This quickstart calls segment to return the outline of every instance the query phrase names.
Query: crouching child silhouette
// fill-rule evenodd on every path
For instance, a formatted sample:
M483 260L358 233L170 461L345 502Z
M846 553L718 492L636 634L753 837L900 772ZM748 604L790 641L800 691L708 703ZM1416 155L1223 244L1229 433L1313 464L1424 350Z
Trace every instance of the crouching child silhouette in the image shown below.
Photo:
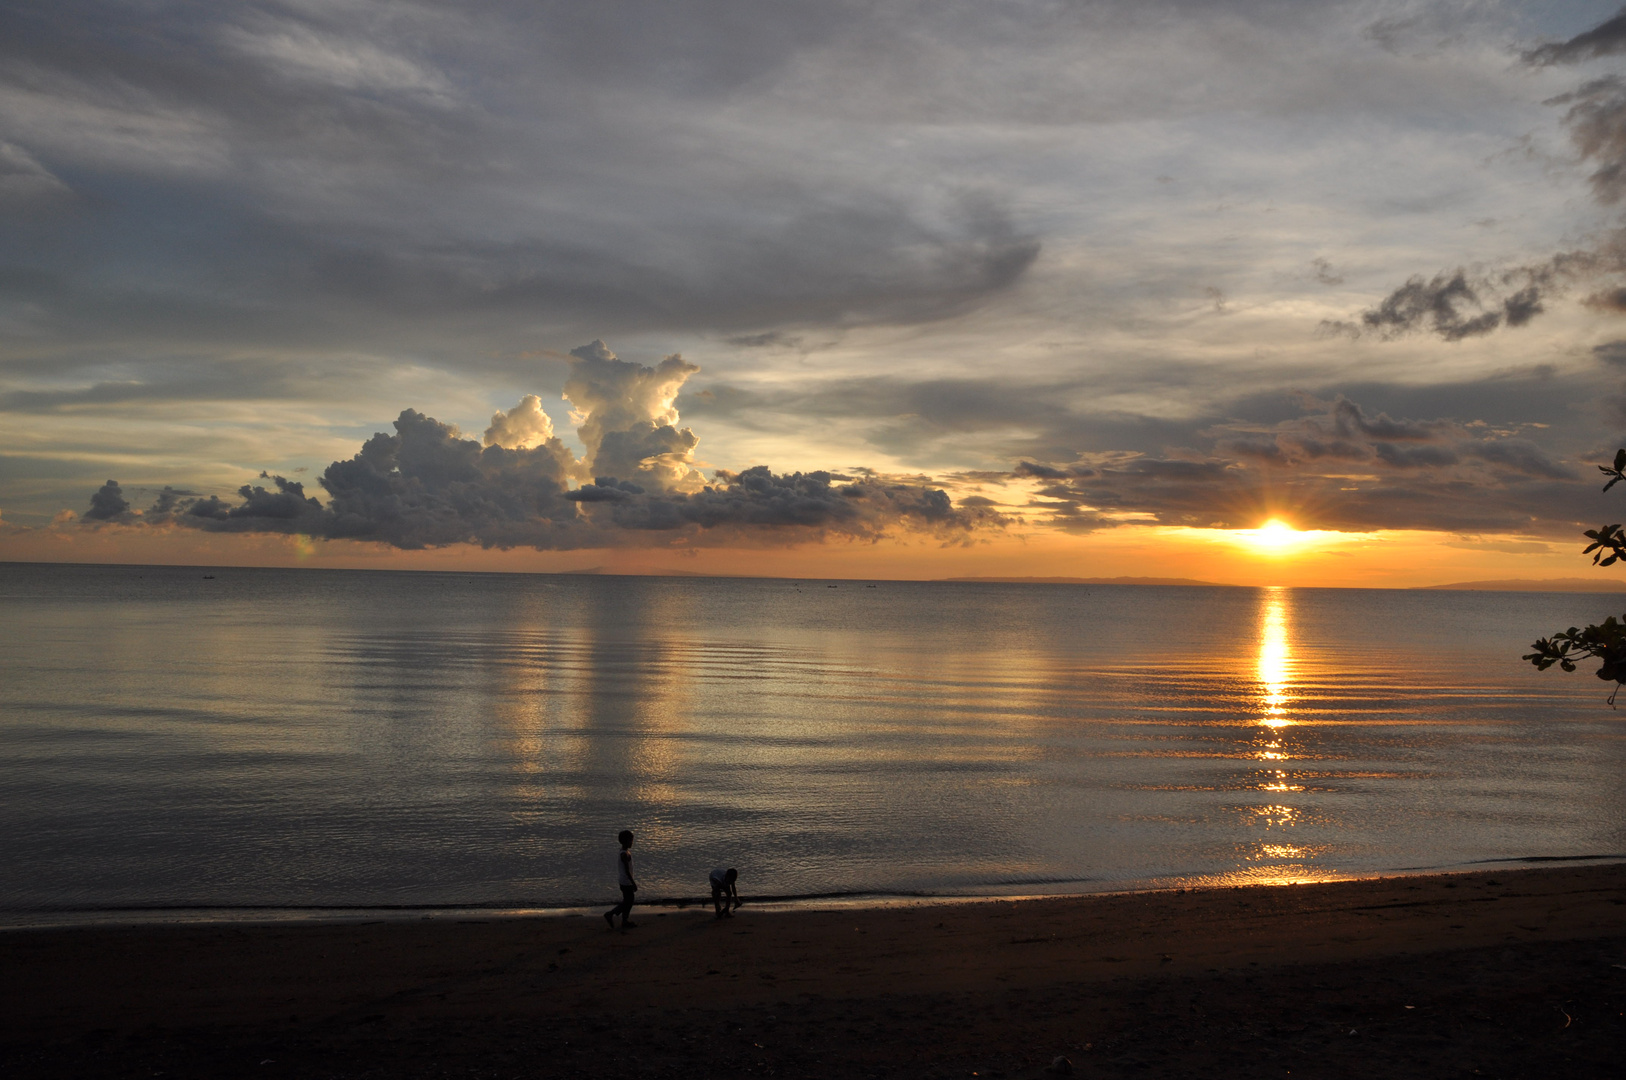
M711 871L709 879L716 918L732 917L732 910L740 906L737 888L738 871L733 868L718 868ZM732 899L732 909L729 906Z
M615 928L615 916L619 914L621 918L621 930L627 930L638 925L630 920L630 914L633 907L637 885L633 875L631 850L634 840L634 835L631 831L623 830L618 837L621 849L618 855L618 878L622 899L618 905L603 915L610 928Z

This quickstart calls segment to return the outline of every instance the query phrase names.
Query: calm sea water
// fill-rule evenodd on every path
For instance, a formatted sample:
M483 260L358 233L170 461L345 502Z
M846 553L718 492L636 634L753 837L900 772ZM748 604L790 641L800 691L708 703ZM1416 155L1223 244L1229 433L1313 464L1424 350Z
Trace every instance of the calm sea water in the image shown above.
M1626 852L1626 716L1605 706L1608 686L1588 676L1536 672L1518 658L1535 636L1616 611L1619 596L1334 590L721 580L276 570L10 566L0 566L0 922L48 912L190 907L565 905L613 898L615 832L633 828L643 897L699 895L713 865L738 866L745 895L1080 893L1145 885L1294 880Z

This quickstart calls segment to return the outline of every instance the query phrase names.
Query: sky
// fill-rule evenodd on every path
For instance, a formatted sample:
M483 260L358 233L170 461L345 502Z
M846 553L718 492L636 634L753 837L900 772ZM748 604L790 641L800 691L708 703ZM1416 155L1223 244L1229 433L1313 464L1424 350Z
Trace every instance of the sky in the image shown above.
M1385 586L1592 574L1579 532L1626 515L1597 470L1626 440L1626 10L1611 2L1221 0L842 2L127 2L61 2L0 8L0 560L919 578L974 576L1183 577L1242 584Z

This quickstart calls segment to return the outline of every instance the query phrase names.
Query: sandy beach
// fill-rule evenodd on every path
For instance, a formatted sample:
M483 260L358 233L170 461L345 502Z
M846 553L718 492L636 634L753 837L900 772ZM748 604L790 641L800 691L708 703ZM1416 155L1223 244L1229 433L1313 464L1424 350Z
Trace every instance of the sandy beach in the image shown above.
M260 1077L801 1076L1037 1077L1060 1056L1083 1076L1617 1076L1626 1033L1626 865L1569 866L1288 886L836 910L752 911L718 922L708 909L642 909L634 931L610 932L598 917L402 920L366 924L110 926L0 932L0 1076Z

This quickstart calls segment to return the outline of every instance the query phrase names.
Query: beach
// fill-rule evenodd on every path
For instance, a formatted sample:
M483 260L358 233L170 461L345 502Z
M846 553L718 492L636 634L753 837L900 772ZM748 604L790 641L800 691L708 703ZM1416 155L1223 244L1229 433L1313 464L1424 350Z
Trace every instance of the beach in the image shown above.
M3 1076L790 1076L1040 1076L1060 1056L1081 1076L1615 1076L1626 1025L1626 866L1608 863L1305 884L1076 897L788 910L741 910L733 920L715 920L708 907L639 909L636 930L611 932L597 916L401 919L367 923L110 925L0 932Z

